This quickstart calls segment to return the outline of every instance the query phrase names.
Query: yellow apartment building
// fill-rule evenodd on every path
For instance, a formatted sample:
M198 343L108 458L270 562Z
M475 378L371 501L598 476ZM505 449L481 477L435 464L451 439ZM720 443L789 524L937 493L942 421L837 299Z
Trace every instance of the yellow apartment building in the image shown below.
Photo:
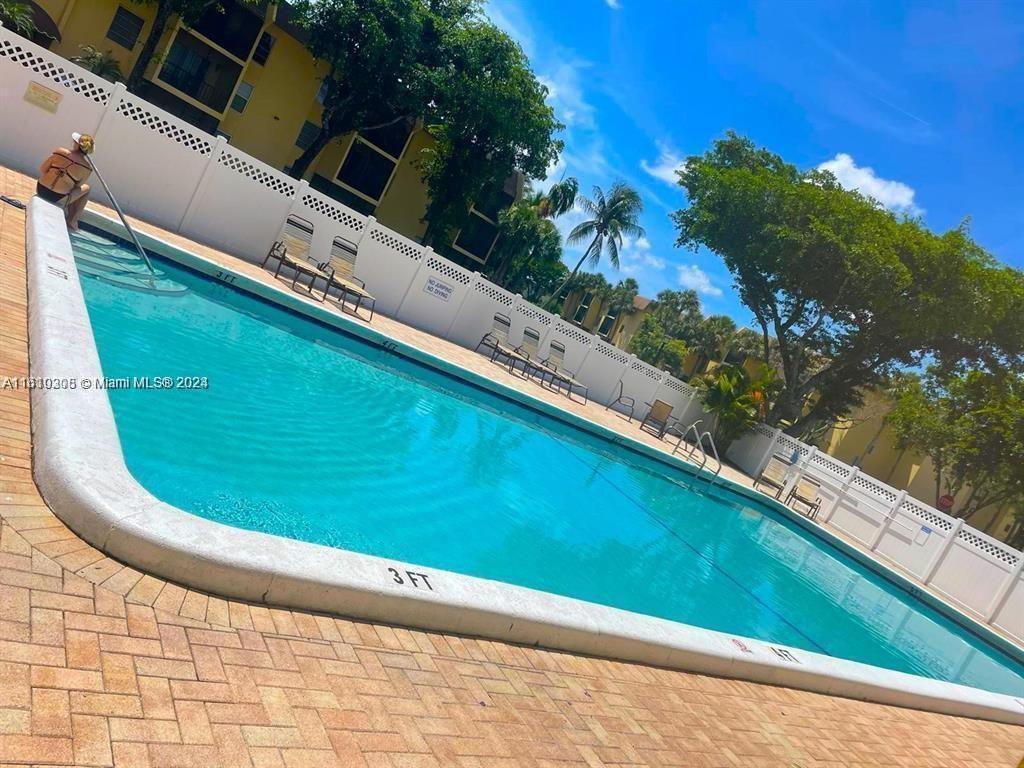
M630 342L648 309L651 300L641 296L634 297L632 312L621 312L611 306L595 291L583 290L574 290L563 298L561 316L577 326L624 350L628 350Z
M296 24L293 9L284 2L248 4L223 0L224 14L212 10L189 29L173 18L159 43L140 95L151 103L277 168L285 171L315 136L321 116L320 87L326 68L315 60L305 46L305 31ZM418 242L426 229L422 217L428 201L426 189L414 162L433 139L420 123L411 122L336 139L322 152L305 176L312 187ZM33 40L70 59L80 54L83 44L112 54L127 78L150 31L157 3L136 3L129 0L35 0L31 2L38 30ZM469 224L457 233L451 245L436 249L469 268L482 270L497 238L497 212L522 195L522 178L516 175L471 209Z

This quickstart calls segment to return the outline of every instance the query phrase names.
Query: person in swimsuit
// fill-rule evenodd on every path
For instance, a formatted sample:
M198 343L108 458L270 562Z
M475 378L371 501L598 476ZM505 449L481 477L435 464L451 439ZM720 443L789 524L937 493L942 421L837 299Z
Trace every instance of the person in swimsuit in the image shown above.
M91 135L76 133L72 133L73 149L69 150L63 147L56 148L40 167L36 190L36 195L44 200L64 207L68 227L73 230L78 230L78 220L86 205L90 187L85 181L92 172L92 166L87 156L94 150L94 140Z

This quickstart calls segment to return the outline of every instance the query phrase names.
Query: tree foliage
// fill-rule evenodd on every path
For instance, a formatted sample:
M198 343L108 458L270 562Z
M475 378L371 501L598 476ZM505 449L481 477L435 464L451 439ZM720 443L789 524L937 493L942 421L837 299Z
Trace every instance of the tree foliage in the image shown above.
M743 367L730 364L722 364L695 380L705 409L713 416L713 436L719 452L723 455L732 442L751 430L764 415L771 390L774 386L774 372L763 366L758 376L750 376Z
M109 49L105 52L91 45L81 45L77 56L69 59L74 63L86 69L96 75L111 82L120 82L123 78L120 63Z
M0 21L12 28L19 34L27 37L35 31L35 26L30 6L20 0L0 0Z
M970 239L965 226L937 236L916 220L898 217L859 193L841 188L831 174L814 170L805 172L731 132L704 154L689 158L679 176L690 206L673 214L680 247L704 246L720 254L735 279L741 300L752 312L762 332L766 354L770 337L775 337L783 385L768 417L772 424L789 424L788 431L798 435L843 415L860 402L864 388L878 384L895 369L920 363L929 354L955 369L968 359L995 364L1020 354L1024 332L1024 282L1020 273L1001 267Z
M1024 377L1009 371L989 372L978 370L943 378L939 369L933 369L925 378L907 377L896 391L895 405L885 419L896 435L898 448L918 450L931 459L935 474L935 504L943 493L956 496L969 486L971 491L954 514L968 518L987 507L1009 504L1024 507Z

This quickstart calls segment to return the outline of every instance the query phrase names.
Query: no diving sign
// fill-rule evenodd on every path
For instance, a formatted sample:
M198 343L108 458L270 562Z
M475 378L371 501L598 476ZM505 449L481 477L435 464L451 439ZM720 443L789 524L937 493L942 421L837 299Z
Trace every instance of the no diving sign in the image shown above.
M428 279L423 288L424 292L434 296L446 302L449 300L453 292L453 286L431 277Z

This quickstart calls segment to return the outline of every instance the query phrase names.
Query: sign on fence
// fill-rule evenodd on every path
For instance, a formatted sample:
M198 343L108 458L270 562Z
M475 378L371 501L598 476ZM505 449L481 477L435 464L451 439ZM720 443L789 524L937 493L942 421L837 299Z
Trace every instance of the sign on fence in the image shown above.
M440 281L432 277L428 279L423 288L423 292L434 296L446 302L450 299L454 289L451 285Z

